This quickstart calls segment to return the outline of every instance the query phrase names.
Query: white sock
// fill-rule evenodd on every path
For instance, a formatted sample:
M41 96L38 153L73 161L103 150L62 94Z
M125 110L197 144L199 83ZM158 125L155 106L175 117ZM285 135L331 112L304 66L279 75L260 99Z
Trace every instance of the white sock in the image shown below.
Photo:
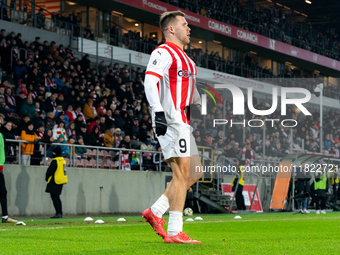
M7 220L8 219L8 215L4 216L2 216L2 219Z
M164 195L162 195L151 207L151 209L152 213L158 217L162 217L163 214L168 210L169 206L169 202L168 198Z
M183 223L182 212L174 211L170 211L169 213L169 217L168 232L167 230L168 235L176 235L180 232L182 232L183 228Z

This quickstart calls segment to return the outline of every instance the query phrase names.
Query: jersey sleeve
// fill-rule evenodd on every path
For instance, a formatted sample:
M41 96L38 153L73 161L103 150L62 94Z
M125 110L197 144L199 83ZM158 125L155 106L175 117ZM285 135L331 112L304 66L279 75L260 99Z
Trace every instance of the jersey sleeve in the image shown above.
M163 112L164 110L161 104L158 92L157 83L159 82L160 78L159 78L155 75L147 74L146 72L144 85L146 97L151 107L153 112Z
M162 48L156 48L152 53L150 57L146 72L146 74L154 75L155 76L160 79L164 76L164 74L170 67L172 63L172 58L170 54L166 49Z

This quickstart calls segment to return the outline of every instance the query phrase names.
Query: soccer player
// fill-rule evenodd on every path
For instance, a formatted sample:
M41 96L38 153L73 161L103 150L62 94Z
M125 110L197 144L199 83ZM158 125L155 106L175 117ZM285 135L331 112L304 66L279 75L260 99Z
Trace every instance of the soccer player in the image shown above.
M147 68L145 79L145 90L148 101L152 109L152 120L156 134L162 148L165 159L168 159L173 173L173 177L162 196L149 208L143 212L143 216L150 224L159 236L164 238L165 243L201 243L192 239L182 232L183 228L183 223L182 214L185 202L187 190L201 177L201 173L195 166L201 167L196 144L189 124L190 120L190 108L191 112L194 106L200 104L200 97L196 88L196 79L197 71L195 63L189 58L183 50L184 46L188 44L190 40L190 29L185 18L185 14L179 11L164 12L160 18L160 27L164 35L166 42L158 47L152 53ZM162 216L170 206L168 230L166 233L163 226L165 222Z

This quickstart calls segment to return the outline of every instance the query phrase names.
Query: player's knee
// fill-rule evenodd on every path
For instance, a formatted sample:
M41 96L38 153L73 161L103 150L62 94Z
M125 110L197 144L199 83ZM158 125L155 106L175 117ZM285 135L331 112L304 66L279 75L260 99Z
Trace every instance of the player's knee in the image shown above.
M188 183L190 178L190 170L185 168L182 169L177 173L173 175L173 178L177 179L183 182Z

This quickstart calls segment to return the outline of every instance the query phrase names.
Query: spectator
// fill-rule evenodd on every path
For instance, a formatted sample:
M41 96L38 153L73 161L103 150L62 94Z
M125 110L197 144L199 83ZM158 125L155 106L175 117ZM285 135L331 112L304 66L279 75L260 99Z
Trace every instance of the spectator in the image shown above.
M37 24L37 28L45 28L45 21L44 10L41 8L40 8L36 18ZM38 42L40 38L38 37L36 37L36 39L39 38L38 40Z
M107 129L106 120L105 116L101 116L100 119L99 127L100 129L101 137L103 137L105 132L106 132Z
M234 158L238 158L239 152L239 143L237 142L235 142L232 147L233 148L230 148L227 152L227 157Z
M65 125L64 121L60 121L59 124L54 126L53 129L53 138L55 139L57 139L61 136L59 135L63 135L63 136L65 140L66 134Z
M120 117L120 112L117 108L114 112L114 116L112 117L116 120L114 122L115 126L121 129L124 129L125 123L125 122L121 116Z
M131 164L130 162L131 168L131 170L139 170L140 168L141 161L140 158L140 153L138 152L133 151L132 153L131 160Z
M48 145L54 142L56 140L53 138L53 134L51 129L47 128L44 133L43 138L39 141L42 143L47 143L47 145L45 144L46 145L41 145L42 147L41 154L44 155L44 151L46 151L47 152L51 146L52 145Z
M69 122L66 127L66 135L67 139L71 136L76 137L76 126L74 122Z
M152 158L152 153L148 152L144 154L145 156L143 158L143 170L146 171L156 171L156 167L153 163Z
M12 130L13 124L11 121L8 121L3 124L0 130L4 139L9 140L7 139L17 140L19 137L15 135L15 131L13 128ZM7 145L5 149L6 151L6 162L13 162L16 158L16 149L17 143L11 142L6 142Z
M47 98L46 102L45 105L46 103L46 108L48 112L55 112L57 108L56 96L55 94L51 94L51 96Z
M38 137L33 130L34 127L32 122L30 121L28 121L27 126L21 133L21 140L23 140L28 142L30 143L21 143L21 156L22 160L21 160L23 165L30 165L31 161L31 155L33 155L34 151L34 144L32 143L35 143L39 141L39 137Z
M208 138L204 139L203 144L203 146L208 147L213 149L217 149L217 146L212 143L213 139L213 135L211 133L207 133L206 137Z
M102 144L100 140L99 127L95 125L93 128L93 130L89 136L88 143L89 145L96 146L101 146Z
M80 62L81 68L81 69L85 71L89 69L90 69L90 63L89 56L87 53L82 59Z
M241 152L240 150L239 157L241 160L241 165L243 165L247 164L248 161L250 165L254 165L254 153L251 147L251 146L250 142L246 142L244 143L244 147Z
M100 125L99 127L100 122L100 118L97 116L96 116L93 121L92 121L88 127L88 133L91 134L93 130L93 127L96 126L99 128L99 130L100 131ZM99 132L99 136L101 133Z
M122 139L119 145L119 146L116 147L119 148L131 149L130 138L130 136L129 135L125 135L123 141ZM118 130L117 128L116 131L116 135L118 131Z
M19 58L14 66L14 79L15 81L19 80L19 79L22 75L23 73L27 73L27 70L23 63Z
M34 151L31 157L31 165L40 165L40 163L42 159L43 154L42 153L42 145L40 145L37 143L35 143L34 146ZM44 126L43 122L41 122L36 125L38 126L34 126L36 130L35 129L35 133L38 137L39 138L39 142L43 142L45 126Z
M73 158L80 158L80 157L77 153L76 155L75 148L74 146L70 146L69 148L69 152L67 156L67 157L75 159ZM74 145L75 143L75 137L71 135L68 140L67 143L67 144Z
M5 100L3 95L0 95L0 113L4 115L5 116L7 116L6 106L5 104Z
M54 129L55 125L56 125L56 121L55 121L53 112L47 112L45 122L45 127L47 128Z
M75 147L75 153L82 159L87 159L87 155L84 155L87 153L87 149L85 145L84 144L83 138L82 136L78 136L77 139L78 144L83 146L79 146Z
M123 141L123 136L121 132L121 129L120 128L116 128L115 131L115 135L114 137L115 141L115 145L114 147L118 148L120 146L122 139Z
M66 112L66 114L71 122L74 122L76 120L77 116L78 115L74 112L76 111L73 111L73 107L70 103L70 105L68 105Z
M33 98L30 96L29 96L24 104L21 106L20 111L20 115L22 118L25 114L29 114L31 120L34 116L36 111L35 112L35 107L33 103Z
M89 122L93 120L94 120L97 115L97 113L95 107L93 105L93 99L88 98L87 102L84 107L83 112L86 121Z
M110 129L106 130L105 134L104 135L104 143L106 147L116 147L114 146L115 144L115 138L114 136L115 130L114 126L111 126Z
M106 110L104 106L104 102L105 104L104 100L101 100L98 105L97 109L96 110L99 116L104 116L106 114Z
M67 146L58 146L60 147L62 151L61 155L64 157L68 155L69 153L69 147ZM65 140L65 136L62 134L60 134L57 141L55 142L62 144L67 144ZM53 153L55 147L59 147L56 145L51 147L53 149L51 149Z
M15 113L17 110L17 106L13 91L12 90L11 88L7 88L6 90L5 97L5 103L7 107L6 108L7 113Z
M164 159L164 157L162 153L161 154L157 153L154 153L153 156L153 164L158 168L160 162L161 160L161 167L165 168L168 165L166 159ZM160 145L157 147L157 151L159 152L162 152L162 149ZM162 171L162 169L158 169L158 171Z

